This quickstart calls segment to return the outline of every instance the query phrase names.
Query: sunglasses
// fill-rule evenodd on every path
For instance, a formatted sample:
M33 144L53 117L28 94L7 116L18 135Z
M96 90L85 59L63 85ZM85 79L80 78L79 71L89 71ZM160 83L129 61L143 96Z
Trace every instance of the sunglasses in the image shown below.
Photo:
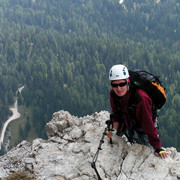
M117 88L118 86L121 87L125 87L123 86L127 85L127 81L125 82L124 82L117 84L112 84L111 82L111 86L114 88Z

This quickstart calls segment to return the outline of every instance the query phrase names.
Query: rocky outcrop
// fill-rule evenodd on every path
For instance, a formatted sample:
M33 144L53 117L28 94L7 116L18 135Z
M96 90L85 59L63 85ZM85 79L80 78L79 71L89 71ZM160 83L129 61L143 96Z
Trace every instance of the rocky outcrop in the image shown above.
M48 136L48 140L38 139L35 140L31 143L24 141L3 156L0 157L0 178L3 179L10 176L10 177L21 175L27 176L27 179L46 180L93 180L97 179L96 172L91 168L91 163L99 145L103 133L106 126L105 121L109 119L109 113L106 111L102 111L98 113L94 113L93 115L80 118L71 115L65 111L60 111L53 114L52 120L46 125L46 131ZM130 145L121 137L114 135L113 138L113 147L109 144L109 139L105 136L96 164L96 166L100 175L103 180L127 180L131 179L144 180L159 180L163 179L172 180L180 179L180 153L177 152L175 148L166 148L170 155L167 159L163 160L155 156L151 150L148 147L136 144Z

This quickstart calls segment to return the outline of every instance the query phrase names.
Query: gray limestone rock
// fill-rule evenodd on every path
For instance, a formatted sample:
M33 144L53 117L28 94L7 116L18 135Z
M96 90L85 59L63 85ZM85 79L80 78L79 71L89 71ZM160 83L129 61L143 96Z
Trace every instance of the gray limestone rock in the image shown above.
M91 163L99 145L103 133L106 126L105 121L109 119L109 114L107 111L103 111L79 118L71 115L69 112L61 110L61 111L54 113L51 121L46 124L46 129L48 140L36 139L31 143L23 141L6 154L0 157L0 179L3 179L11 175L22 172L32 179L39 180L93 180L97 179L96 172L91 168ZM105 136L96 164L97 169L103 180L149 180L161 180L159 179L175 180L180 179L180 154L174 147L166 148L170 156L167 159L163 160L155 156L151 150L148 147L137 144L130 145L121 137L113 135L113 147L110 146L109 139Z

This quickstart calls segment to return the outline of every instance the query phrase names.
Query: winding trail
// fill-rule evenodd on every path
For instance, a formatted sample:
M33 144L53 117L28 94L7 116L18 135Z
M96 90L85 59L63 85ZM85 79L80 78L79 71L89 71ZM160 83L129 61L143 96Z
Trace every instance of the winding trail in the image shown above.
M0 139L0 149L1 151L1 146L3 143L6 130L7 127L10 122L20 117L20 113L18 111L18 101L16 100L14 105L15 106L9 109L12 111L12 114L13 112L12 117L11 115L5 123L4 123L1 134ZM24 86L20 87L18 90L21 94L22 89L23 91Z

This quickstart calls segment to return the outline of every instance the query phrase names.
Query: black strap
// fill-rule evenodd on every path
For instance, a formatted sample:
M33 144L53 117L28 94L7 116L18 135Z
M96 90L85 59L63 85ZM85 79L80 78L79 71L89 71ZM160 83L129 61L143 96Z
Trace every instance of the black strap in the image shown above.
M131 94L130 99L128 105L128 111L131 116L131 118L136 119L136 112L135 105L141 102L142 100L141 96L137 93L137 89L135 88L130 87L131 91Z

